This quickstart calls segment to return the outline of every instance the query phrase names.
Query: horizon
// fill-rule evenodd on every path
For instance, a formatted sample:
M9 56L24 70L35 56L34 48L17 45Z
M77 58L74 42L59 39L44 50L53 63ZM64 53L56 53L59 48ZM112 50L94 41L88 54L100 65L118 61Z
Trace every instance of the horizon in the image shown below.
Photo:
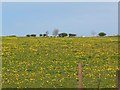
M2 5L2 17L3 15L2 22L2 26L3 30L2 32L2 36L14 35L19 36L24 36L28 34L37 34L37 35L45 33L47 30L49 33L49 35L52 35L52 33L55 28L59 29L59 33L65 32L66 33L74 33L78 35L76 36L92 36L92 32L96 33L97 36L99 32L104 32L108 35L114 35L118 34L118 7L117 2L73 2L58 2L37 2L39 3L34 2L30 3L31 2L24 2L20 3L16 2L4 2Z

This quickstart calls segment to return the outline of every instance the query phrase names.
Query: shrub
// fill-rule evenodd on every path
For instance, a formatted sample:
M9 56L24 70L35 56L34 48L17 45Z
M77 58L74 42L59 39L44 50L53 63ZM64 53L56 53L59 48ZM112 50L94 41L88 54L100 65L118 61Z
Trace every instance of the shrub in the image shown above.
M105 36L107 34L103 32L101 32L97 35L101 36Z
M69 37L75 37L77 35L75 34L69 34Z
M16 35L11 35L8 37L16 37Z
M48 35L44 34L43 33L43 37L46 37Z
M40 34L39 36L42 37L44 35Z
M57 35L60 37L65 37L69 34L65 33L61 33Z
M36 34L31 34L31 37L36 37Z
M30 37L30 35L26 35L26 37Z

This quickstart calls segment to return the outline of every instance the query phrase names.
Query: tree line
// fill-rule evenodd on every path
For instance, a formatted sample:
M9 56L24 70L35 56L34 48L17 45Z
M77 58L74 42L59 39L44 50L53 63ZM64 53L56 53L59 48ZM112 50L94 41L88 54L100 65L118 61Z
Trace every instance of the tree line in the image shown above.
M62 32L64 33L59 33L59 30L58 29L54 29L52 33L52 36L50 36L48 31L47 31L43 34L39 34L39 37L76 37L78 35L71 33L66 33ZM34 34L27 34L26 37L36 37L38 35ZM106 33L105 32L102 32L98 33L98 36L106 36ZM93 37L95 34L93 31L92 33ZM16 37L16 35L11 35L12 37Z
M71 34L69 34L65 33L61 33L57 35L50 36L46 34L39 34L39 37L76 37L78 35L74 34L69 33ZM34 34L29 35L31 34L29 34L25 36L28 37L36 37L38 35Z
M45 34L39 34L39 37L76 37L78 35L70 33L69 34L67 33L59 33L59 30L58 29L54 29L52 35L54 36L49 36L49 32L47 30ZM106 36L106 33L102 32L98 33L99 36ZM36 34L33 34L29 35L29 34L25 36L30 37L36 37Z
M58 29L54 29L52 35L53 36L49 36L49 32L47 30L46 33L42 34L39 34L39 37L76 37L78 35L70 33L69 34L67 33L59 33L59 30ZM28 35L30 34L26 35L26 37L36 37L36 34L34 34Z

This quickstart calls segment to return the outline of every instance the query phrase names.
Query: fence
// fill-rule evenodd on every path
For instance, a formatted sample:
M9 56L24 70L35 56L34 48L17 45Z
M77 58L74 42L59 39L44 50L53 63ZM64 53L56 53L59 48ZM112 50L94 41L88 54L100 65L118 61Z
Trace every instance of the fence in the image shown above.
M78 74L79 84L79 88L82 90L83 86L82 79L82 66L79 62L78 67ZM116 82L117 80L116 84L117 88L116 86L117 90L120 90L120 71L119 69L116 73ZM98 90L100 87L100 81L98 79Z
M119 69L116 73L117 86L118 90L120 90L120 71Z

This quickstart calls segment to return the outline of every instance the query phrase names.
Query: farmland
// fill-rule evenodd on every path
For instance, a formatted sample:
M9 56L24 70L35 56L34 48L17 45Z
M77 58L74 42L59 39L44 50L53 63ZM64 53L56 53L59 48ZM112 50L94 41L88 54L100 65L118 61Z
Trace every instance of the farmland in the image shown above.
M98 79L102 80L101 81L100 88L115 88L116 86L116 72L118 69L118 38L116 37L86 37L82 38L78 37L74 38L53 38L25 37L3 37L2 40L2 87L5 88L28 88L77 88L78 86L78 63L82 63L82 67L83 87L86 88L97 88L98 86Z

